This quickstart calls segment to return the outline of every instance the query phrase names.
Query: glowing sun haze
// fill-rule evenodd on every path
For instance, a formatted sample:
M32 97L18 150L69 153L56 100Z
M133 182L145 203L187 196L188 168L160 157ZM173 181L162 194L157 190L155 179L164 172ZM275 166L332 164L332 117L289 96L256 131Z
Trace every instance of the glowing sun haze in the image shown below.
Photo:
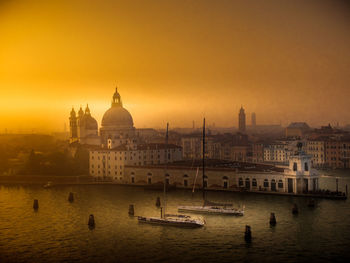
M109 108L114 89L117 84L125 106L133 116L136 127L161 127L168 121L174 126L190 127L194 119L197 123L205 115L210 123L215 122L217 126L236 126L238 110L241 105L245 107L249 124L251 112L256 112L258 124L287 124L291 121L305 121L312 125L318 125L339 122L343 124L350 123L349 99L350 67L350 9L346 1L331 0L289 1L204 1L6 1L0 1L0 89L0 129L19 130L62 130L72 106L89 105L93 116L100 121L104 112Z

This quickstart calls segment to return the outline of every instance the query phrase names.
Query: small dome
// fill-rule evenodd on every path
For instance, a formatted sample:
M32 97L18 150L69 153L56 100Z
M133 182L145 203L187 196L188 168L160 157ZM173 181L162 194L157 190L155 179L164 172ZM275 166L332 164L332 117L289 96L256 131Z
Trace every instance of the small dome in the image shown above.
M133 128L133 120L131 115L127 110L120 106L115 106L110 108L110 109L106 111L102 119L102 127L111 126L118 128Z
M98 128L98 124L96 120L90 115L85 114L81 119L80 121L80 125L86 129L91 130L97 130Z

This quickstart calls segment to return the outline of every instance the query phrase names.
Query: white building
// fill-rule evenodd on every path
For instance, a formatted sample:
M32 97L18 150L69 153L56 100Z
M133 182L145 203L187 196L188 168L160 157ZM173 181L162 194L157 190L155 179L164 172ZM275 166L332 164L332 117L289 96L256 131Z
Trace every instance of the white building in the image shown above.
M300 150L290 157L289 168L284 171L287 184L287 191L290 193L301 193L311 191L315 191L319 190L319 175L316 170L311 168L311 156Z
M167 145L163 144L142 144L138 145L124 144L111 149L106 149L102 148L93 150L90 151L89 164L90 175L94 176L98 180L113 180L122 183L127 183L124 176L124 168L126 165L141 166L159 164L169 163L182 160L182 148L172 144Z
M244 189L248 191L253 191L257 192L261 191L300 194L319 190L319 176L316 170L311 169L311 156L307 155L300 150L292 155L289 161L289 167L286 169L270 165L256 164L239 164L221 160L207 160L204 182L207 189L232 191ZM137 185L158 184L164 182L164 178L170 185L174 185L179 188L192 188L194 184L198 188L202 188L202 178L196 178L196 169L202 165L199 160L195 162L190 161L169 164L165 175L164 166L158 165L126 165L124 181L128 184Z

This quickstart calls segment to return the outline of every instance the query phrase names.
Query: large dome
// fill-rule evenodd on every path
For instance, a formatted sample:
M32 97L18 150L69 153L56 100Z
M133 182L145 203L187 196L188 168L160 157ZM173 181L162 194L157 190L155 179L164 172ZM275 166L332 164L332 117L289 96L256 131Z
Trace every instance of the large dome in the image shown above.
M104 127L108 126L112 126L116 128L132 128L133 126L133 120L131 115L126 109L121 106L113 106L108 110L107 110L103 116L102 121L102 126Z

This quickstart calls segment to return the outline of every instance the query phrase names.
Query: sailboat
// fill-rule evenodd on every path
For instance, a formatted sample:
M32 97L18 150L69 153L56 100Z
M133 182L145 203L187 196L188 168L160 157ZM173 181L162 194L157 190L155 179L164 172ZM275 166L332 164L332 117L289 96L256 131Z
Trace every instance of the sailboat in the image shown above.
M151 224L162 225L182 227L195 228L204 226L205 222L202 218L192 218L191 216L178 214L166 214L166 177L164 176L164 197L163 206L161 209L161 213L160 217L154 217L138 216L138 222L141 223L147 223ZM167 170L167 165L168 153L167 149L168 143L168 122L167 124L166 137L165 160L165 171L164 175L165 175Z
M213 214L232 215L243 216L244 214L244 206L242 209L238 208L234 208L232 204L226 203L217 203L206 200L205 191L205 179L204 181L205 175L205 119L204 117L203 126L203 140L202 145L203 143L202 162L202 185L203 201L203 205L201 206L180 206L178 207L178 211L187 212L191 212L204 213Z

